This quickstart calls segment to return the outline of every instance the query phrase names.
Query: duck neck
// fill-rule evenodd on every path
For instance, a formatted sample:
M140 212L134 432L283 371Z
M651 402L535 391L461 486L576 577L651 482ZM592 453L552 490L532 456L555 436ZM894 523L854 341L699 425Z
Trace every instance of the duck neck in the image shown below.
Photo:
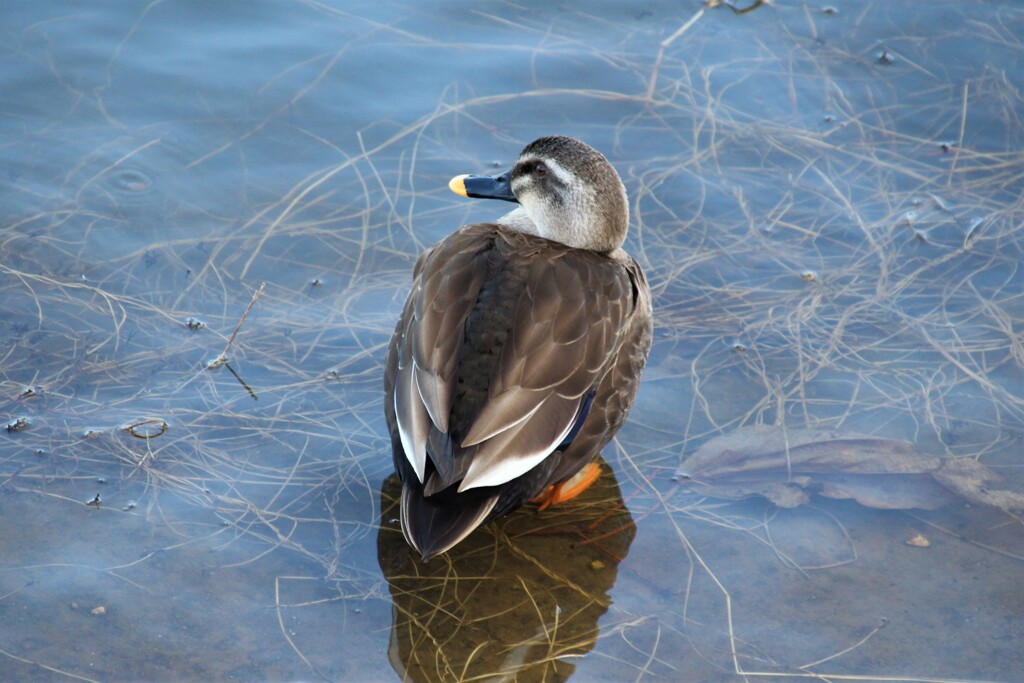
M498 219L496 223L515 231L536 236L542 236L540 232L523 207L520 206Z

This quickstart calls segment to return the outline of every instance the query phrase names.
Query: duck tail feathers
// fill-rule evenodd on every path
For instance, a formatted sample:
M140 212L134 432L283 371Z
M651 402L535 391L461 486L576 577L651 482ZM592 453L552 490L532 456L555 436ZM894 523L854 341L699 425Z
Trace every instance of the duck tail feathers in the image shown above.
M499 498L499 492L476 489L461 494L455 493L455 487L429 497L423 495L422 486L416 481L408 481L403 484L401 499L401 527L406 540L419 553L425 561L447 551L465 538L475 529L488 520Z

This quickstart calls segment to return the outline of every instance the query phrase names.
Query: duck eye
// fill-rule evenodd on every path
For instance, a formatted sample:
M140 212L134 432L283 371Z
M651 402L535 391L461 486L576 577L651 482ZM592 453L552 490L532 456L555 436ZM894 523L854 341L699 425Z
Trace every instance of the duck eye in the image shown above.
M543 163L538 163L534 170L537 176L542 177L547 174L547 169Z

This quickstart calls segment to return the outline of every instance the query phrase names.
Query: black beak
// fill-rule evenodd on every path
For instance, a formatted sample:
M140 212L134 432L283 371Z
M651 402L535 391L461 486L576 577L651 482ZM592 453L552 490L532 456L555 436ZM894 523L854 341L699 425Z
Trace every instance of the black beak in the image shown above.
M493 176L475 175L463 175L453 178L449 183L449 188L458 195L474 198L480 198L497 199L519 203L512 191L510 181L511 171Z

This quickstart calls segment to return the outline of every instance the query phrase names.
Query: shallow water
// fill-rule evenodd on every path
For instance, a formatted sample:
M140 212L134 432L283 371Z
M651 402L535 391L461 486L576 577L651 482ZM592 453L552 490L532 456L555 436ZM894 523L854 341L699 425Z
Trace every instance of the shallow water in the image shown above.
M6 4L2 11L0 308L0 499L0 680L457 680L499 674L524 680L923 680L1017 681L1024 666L1024 529L1019 514L961 501L936 511L868 509L852 501L813 496L809 505L782 510L761 499L705 499L673 476L682 461L710 438L755 423L842 428L911 442L929 456L978 459L1004 478L999 488L1024 491L1024 202L1024 10L1012 3L972 2L815 4L778 1L745 14L680 3L300 3ZM394 492L381 401L381 361L418 252L466 221L494 218L506 208L449 194L449 176L506 167L527 141L547 133L575 134L606 153L626 181L634 221L627 247L643 263L655 292L656 340L635 412L605 455L603 486L564 510L524 510L481 531L449 557L423 565L408 554L389 510ZM204 368L223 351L261 283L267 284L229 347L230 367Z

